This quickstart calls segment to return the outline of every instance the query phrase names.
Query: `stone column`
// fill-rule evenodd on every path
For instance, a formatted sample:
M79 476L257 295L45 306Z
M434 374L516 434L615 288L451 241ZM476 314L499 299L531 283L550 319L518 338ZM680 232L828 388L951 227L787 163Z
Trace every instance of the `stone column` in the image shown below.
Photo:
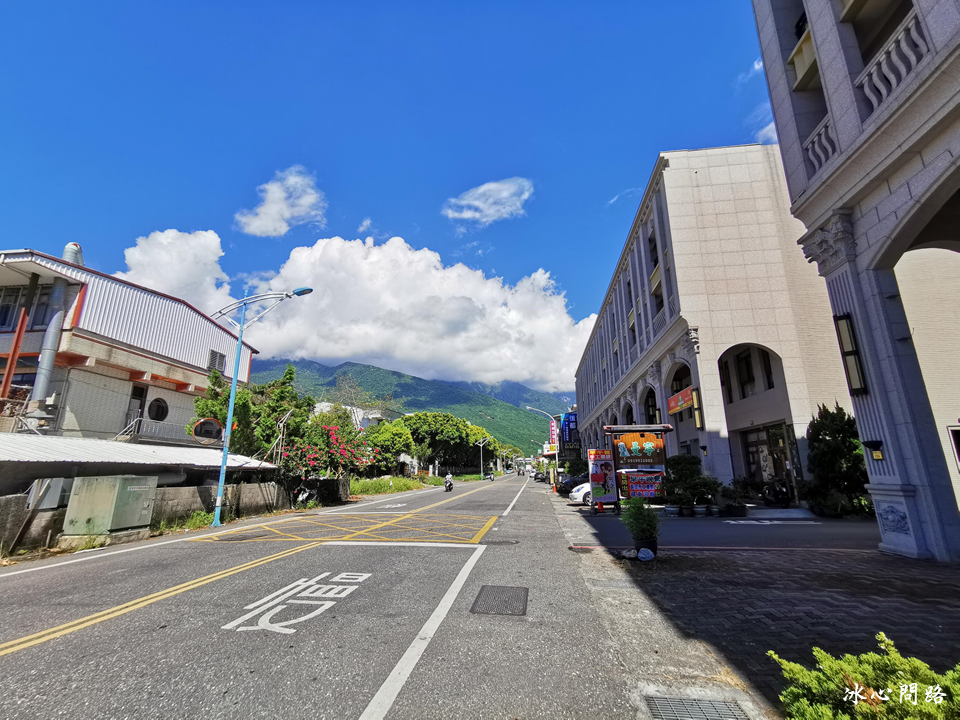
M866 392L852 398L861 441L881 441L880 457L875 458L871 450L864 449L869 481L866 487L874 501L882 537L881 550L916 558L933 557L941 561L960 560L960 518L954 493L893 271L888 269L857 269L857 248L848 211L838 210L825 227L805 239L804 252L811 261L816 261L821 275L825 278L834 315L849 314L852 320L866 380Z

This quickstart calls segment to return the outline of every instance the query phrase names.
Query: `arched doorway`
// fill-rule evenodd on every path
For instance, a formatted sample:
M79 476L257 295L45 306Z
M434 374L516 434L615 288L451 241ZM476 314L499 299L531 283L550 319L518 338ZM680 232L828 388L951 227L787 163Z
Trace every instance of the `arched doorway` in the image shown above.
M697 455L699 451L700 439L694 416L694 411L692 407L669 415L665 421L674 426L673 440L679 454L686 454ZM683 362L677 362L665 375L665 385L669 390L669 395L673 396L692 386L693 380L691 368Z
M623 412L624 416L624 425L631 425L635 424L635 422L632 404L628 403L625 408Z
M656 394L652 388L648 387L642 397L641 402L643 410L644 420L645 424L661 424L661 413L657 403Z
M758 344L740 344L727 349L717 360L734 476L746 478L758 491L764 485L776 479L786 483L791 489L791 495L797 500L797 483L803 479L803 458L796 438L782 359L773 350Z
M947 244L936 243L905 252L894 268L901 299L943 452L952 483L956 501L960 504L960 398L960 384L956 379L960 374L953 339L960 336L960 308L955 295L957 280L960 276L960 253L946 248ZM948 205L946 215L952 225L954 237L960 225L960 206ZM931 237L922 233L919 239ZM942 222L938 215L935 225Z

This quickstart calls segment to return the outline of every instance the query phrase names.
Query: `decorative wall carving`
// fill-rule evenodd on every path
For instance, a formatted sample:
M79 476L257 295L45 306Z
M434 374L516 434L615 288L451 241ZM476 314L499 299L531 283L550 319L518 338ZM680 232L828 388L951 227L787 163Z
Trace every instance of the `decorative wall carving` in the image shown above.
M888 504L878 509L877 516L880 522L881 528L884 532L904 534L908 535L911 534L907 515L905 511L896 505Z
M654 361L646 372L646 378L648 383L657 388L661 383L662 377L661 363L658 361Z
M687 357L693 360L693 356L699 354L700 350L698 327L689 327L681 340L681 350Z
M803 244L803 251L809 262L817 262L820 276L825 276L838 266L855 258L857 244L854 238L849 209L833 213L825 228L819 230Z

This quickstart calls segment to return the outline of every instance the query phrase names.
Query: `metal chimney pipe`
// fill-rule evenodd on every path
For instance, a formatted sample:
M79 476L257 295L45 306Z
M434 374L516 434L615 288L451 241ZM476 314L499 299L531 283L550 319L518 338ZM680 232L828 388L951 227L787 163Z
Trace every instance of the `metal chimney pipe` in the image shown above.
M61 276L54 279L49 304L51 316L48 322L43 341L38 363L35 383L31 395L31 401L43 401L47 397L54 367L56 353L59 345L65 312L65 300L67 285L67 280ZM63 260L79 265L83 265L82 251L79 244L72 242L65 246L62 256Z

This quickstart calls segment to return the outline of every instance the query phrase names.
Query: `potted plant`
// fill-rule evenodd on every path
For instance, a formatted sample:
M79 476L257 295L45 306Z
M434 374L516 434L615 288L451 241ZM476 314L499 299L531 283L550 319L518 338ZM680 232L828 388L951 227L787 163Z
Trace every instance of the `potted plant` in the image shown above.
M631 497L622 501L622 510L621 519L633 538L635 548L638 552L645 548L656 554L658 546L659 526L659 516L656 510L649 506L643 498Z
M725 502L721 513L731 517L747 517L747 507L743 500L746 492L740 487L736 485L723 488L723 499Z
M664 512L667 517L678 517L680 513L680 505L679 498L674 494L665 496Z
M681 516L685 516L690 517L694 515L694 505L695 499L692 493L688 489L684 489L677 492L677 496L681 511Z

